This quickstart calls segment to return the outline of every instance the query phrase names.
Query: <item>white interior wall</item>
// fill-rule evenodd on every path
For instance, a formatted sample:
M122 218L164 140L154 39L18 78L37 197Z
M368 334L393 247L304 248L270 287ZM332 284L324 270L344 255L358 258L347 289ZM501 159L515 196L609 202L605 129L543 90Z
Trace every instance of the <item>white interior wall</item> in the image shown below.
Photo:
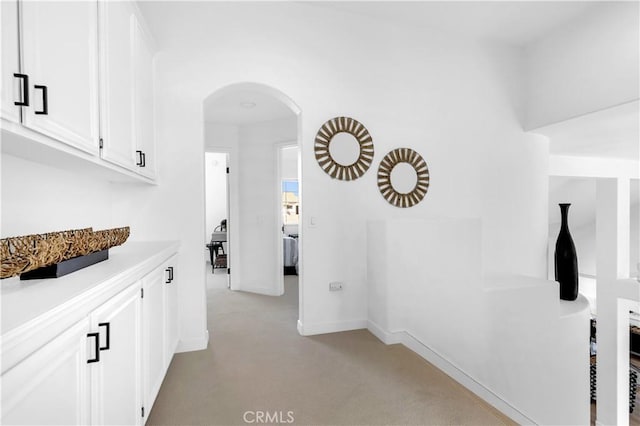
M204 232L203 207L203 170L192 166L203 163L203 99L219 89L238 82L259 82L277 89L291 98L302 110L301 142L303 211L301 332L308 334L363 327L367 320L366 219L418 218L434 216L477 218L481 219L486 270L495 272L514 271L541 276L545 275L547 230L546 142L523 133L516 113L519 103L518 82L522 71L519 51L456 38L438 31L414 31L384 22L295 3L263 4L193 3L209 16L206 40L227 40L223 43L188 45L158 54L158 143L164 160L164 175L171 183L158 187L164 198L178 197L181 203L171 203L166 216L152 217L156 229L178 229L186 251L196 246L197 252L183 254L186 278L181 299L184 338L205 338L204 311L201 236ZM340 115L349 115L363 122L373 136L376 152L373 168L363 177L353 182L334 181L318 167L312 150L315 133L327 119ZM376 166L385 153L399 146L412 147L424 156L431 170L431 188L424 202L411 209L402 210L387 204L376 188ZM163 204L160 198L125 192L159 208ZM344 281L343 292L328 292L329 281ZM166 4L157 3L161 12Z
M75 172L47 166L3 153L1 157L1 193L2 199L1 230L2 236L6 237L92 227L96 230L129 225L127 220L113 221L111 215L111 197L110 184L101 179L90 176L79 177ZM138 229L131 228L131 238L135 238Z
M277 239L279 229L277 168L278 143L297 141L297 119L293 114L290 118L240 125L217 123L205 123L205 145L209 151L221 150L230 153L230 186L231 200L229 225L230 244L229 265L232 270L231 289L249 291L274 295L279 294L277 275L277 254L274 249L279 246ZM241 265L252 265L245 268Z
M386 343L404 343L521 424L589 424L588 354L589 310L586 300L581 298L573 302L559 301L557 283L547 280L516 275L497 278L484 277L482 273L482 228L480 219L431 218L422 220L392 220L370 221L368 225L369 329ZM415 253L420 253L420 261L416 261Z
M297 146L294 147L286 147L281 150L280 165L281 165L280 174L283 180L298 180L298 150ZM295 134L294 137L295 140Z
M227 157L226 153L207 152L205 155L205 173L206 209L205 216L206 226L204 238L205 243L209 243L211 239L211 234L217 226L219 226L222 219L227 219L227 181L226 177Z
M240 229L240 249L239 253L241 265L252 265L242 269L240 280L236 279L235 285L242 290L274 295L281 294L278 277L282 274L278 267L278 251L282 248L280 225L280 185L278 181L277 158L279 154L279 143L296 141L297 131L297 117L292 113L291 118L239 126L239 191L237 195L239 199L238 225L235 229ZM232 281L236 277L232 275Z
M635 2L603 2L601 6L559 28L526 47L528 83L527 95L527 117L524 128L532 129L639 99L640 30L638 25L639 3Z

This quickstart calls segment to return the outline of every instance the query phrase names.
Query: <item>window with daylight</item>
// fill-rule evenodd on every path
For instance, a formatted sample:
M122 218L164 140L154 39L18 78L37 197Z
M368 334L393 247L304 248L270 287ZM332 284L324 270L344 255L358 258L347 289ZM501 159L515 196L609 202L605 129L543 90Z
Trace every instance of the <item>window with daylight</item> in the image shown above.
M299 201L298 180L282 180L282 207L283 223L284 225L297 224L299 223Z

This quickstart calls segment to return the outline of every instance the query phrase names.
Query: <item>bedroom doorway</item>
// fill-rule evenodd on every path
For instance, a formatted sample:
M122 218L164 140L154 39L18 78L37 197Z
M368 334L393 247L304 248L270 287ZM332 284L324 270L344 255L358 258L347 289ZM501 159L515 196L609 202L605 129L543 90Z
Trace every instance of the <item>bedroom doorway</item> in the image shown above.
M278 144L277 149L277 163L278 177L277 181L278 213L280 220L278 224L278 231L282 239L282 255L278 257L279 269L283 272L279 284L279 288L282 293L286 293L288 288L291 289L297 282L299 266L299 250L298 246L301 205L299 187L299 149L295 142Z
M205 244L207 251L207 264L211 269L212 274L224 275L227 287L230 288L229 260L229 231L231 227L229 223L229 152L212 151L205 153Z

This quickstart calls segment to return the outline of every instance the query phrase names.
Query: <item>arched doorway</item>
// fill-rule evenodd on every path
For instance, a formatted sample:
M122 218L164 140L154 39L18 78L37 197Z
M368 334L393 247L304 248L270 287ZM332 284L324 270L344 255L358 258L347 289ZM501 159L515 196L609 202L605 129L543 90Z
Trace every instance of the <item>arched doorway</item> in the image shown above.
M226 262L216 262L218 256L207 254L212 268L206 273L227 273L229 289L278 296L286 292L284 273L297 274L298 310L302 305L302 229L300 145L300 109L290 98L277 89L257 83L239 83L220 88L203 101L205 149L205 176L209 179L210 157L216 153L219 167L221 157L226 159L227 196L218 197L220 202L227 200L226 217L209 217L206 211L205 240L211 248L215 243L210 238L222 220L226 221L226 240L221 243L220 252L224 253ZM205 205L213 206L209 185L205 184ZM295 158L295 176L291 175L290 158ZM296 154L292 157L290 149L295 149ZM291 276L285 282L291 283Z

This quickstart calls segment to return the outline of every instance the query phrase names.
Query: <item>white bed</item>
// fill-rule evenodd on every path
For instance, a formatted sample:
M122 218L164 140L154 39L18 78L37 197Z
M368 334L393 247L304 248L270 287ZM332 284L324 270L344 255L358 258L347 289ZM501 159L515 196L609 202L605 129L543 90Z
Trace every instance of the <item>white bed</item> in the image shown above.
M296 274L298 270L298 239L287 236L283 236L283 265L285 269L290 268L295 268Z

